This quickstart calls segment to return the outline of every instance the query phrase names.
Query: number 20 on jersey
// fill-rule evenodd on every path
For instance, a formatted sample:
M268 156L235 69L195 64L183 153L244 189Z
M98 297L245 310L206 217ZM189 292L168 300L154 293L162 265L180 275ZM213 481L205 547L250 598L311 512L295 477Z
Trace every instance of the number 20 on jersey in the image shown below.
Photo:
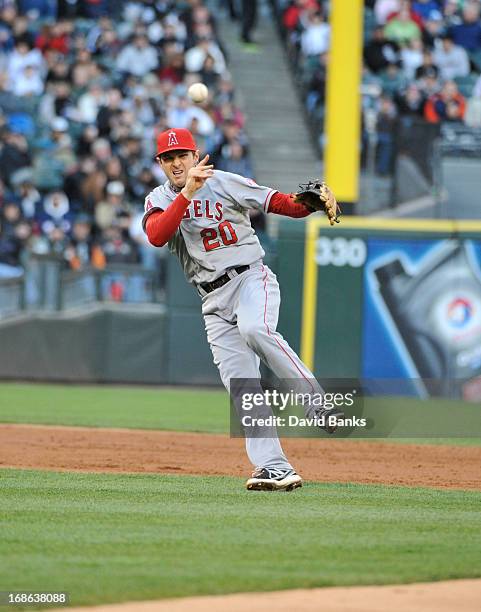
M201 231L200 234L203 240L204 247L206 252L214 250L223 246L228 246L234 244L239 240L234 229L229 221L224 221L219 224L217 228L206 228Z

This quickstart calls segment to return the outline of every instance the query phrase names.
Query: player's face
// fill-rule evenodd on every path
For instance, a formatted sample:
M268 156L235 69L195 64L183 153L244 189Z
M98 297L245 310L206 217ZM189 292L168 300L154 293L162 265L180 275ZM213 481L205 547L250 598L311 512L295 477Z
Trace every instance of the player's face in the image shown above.
M162 154L159 162L169 181L176 187L182 189L185 185L187 178L187 174L192 167L199 161L199 151L178 150Z

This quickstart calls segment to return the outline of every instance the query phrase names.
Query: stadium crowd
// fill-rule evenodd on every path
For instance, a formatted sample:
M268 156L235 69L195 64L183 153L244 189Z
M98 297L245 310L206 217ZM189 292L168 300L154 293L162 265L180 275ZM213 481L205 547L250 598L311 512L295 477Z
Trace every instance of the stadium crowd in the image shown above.
M63 259L66 267L77 270L91 266L102 268L110 263L140 263L148 269L156 270L163 250L149 246L140 225L145 194L166 179L154 159L156 134L170 126L187 127L193 132L202 151L210 153L217 168L252 176L243 114L235 105L233 84L226 66L226 55L217 34L215 18L201 0L176 1L158 0L0 0L0 278L13 278L22 275L25 263L31 254L53 254ZM209 86L210 96L204 105L193 105L186 96L188 85L201 80Z
M474 128L481 128L481 0L365 0L364 21L363 110L374 110L376 116L377 148L377 173L388 174L392 165L394 130L405 117L434 124L457 123ZM305 97L306 109L314 123L322 130L325 98L326 70L329 55L330 27L327 22L329 2L325 0L274 0L281 22L287 46Z

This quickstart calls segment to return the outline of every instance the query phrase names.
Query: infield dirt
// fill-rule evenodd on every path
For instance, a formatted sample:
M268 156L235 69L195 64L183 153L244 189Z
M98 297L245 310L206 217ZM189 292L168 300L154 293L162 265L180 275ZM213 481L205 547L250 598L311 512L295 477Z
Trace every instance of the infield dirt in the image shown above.
M447 612L458 610L465 612L478 612L481 595L481 580L460 580L435 583L424 583L408 585L349 587L338 587L306 590L302 589L263 593L246 593L221 596L190 597L184 599L143 602L137 602L89 607L89 612L223 612L227 610L231 612L265 612L273 610L277 612L292 612L293 610L305 612L383 612ZM87 608L70 608L71 612L81 612Z
M248 477L251 467L245 455L244 440L230 438L226 435L139 430L6 424L0 426L0 467L96 472L124 472L237 476ZM319 439L287 439L282 442L291 461L306 481L343 482L481 490L481 447L403 444L394 443Z

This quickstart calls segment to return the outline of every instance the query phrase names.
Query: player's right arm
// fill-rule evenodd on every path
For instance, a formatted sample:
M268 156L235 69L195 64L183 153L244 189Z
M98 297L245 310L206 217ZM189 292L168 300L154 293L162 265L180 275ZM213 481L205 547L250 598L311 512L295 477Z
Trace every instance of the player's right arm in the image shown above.
M185 212L191 201L187 199L181 192L175 199L167 210L157 209L152 212L147 218L145 224L145 230L148 240L153 246L160 247L164 246L173 236L180 225Z
M185 212L196 192L201 189L205 182L213 174L212 170L213 166L207 164L208 156L205 156L203 160L196 166L192 167L189 171L187 175L186 183L179 194L172 203L165 211L161 209L155 210L148 216L145 222L145 229L149 242L156 247L162 247L172 238L180 225Z

